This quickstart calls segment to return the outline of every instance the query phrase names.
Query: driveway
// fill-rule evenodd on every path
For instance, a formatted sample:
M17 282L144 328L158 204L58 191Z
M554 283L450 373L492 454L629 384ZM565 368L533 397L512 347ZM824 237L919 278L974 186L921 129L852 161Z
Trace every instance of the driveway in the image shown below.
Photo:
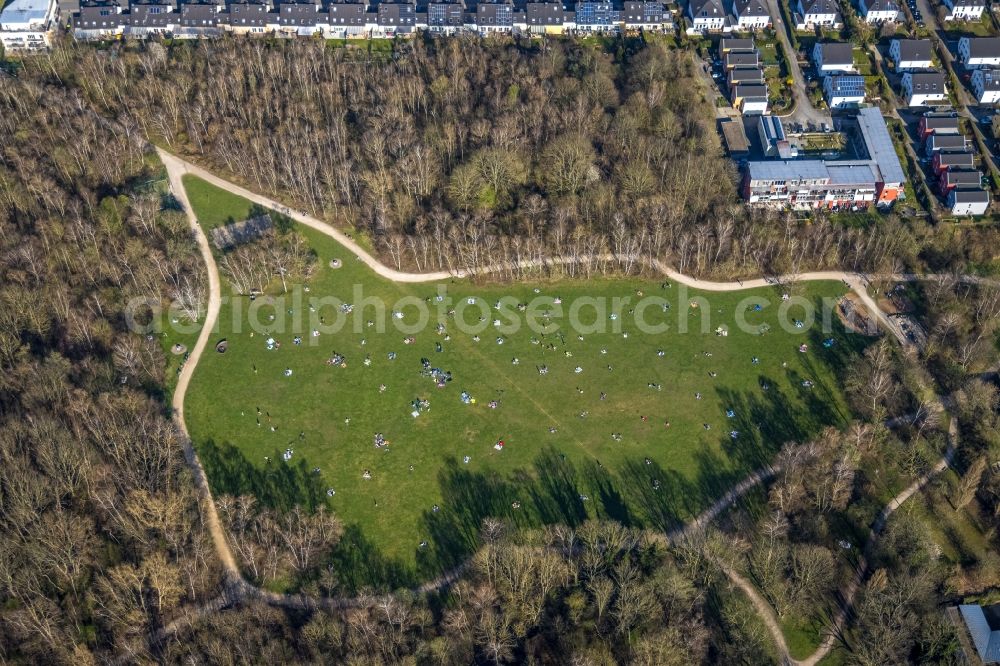
M785 25L778 4L779 0L767 0L767 5L775 30L787 56L788 67L794 83L792 91L795 102L795 110L783 118L788 121L796 122L806 125L812 124L819 128L825 123L832 126L832 119L829 113L818 110L813 107L806 94L806 83L796 56L797 51L793 49L787 31L794 28Z

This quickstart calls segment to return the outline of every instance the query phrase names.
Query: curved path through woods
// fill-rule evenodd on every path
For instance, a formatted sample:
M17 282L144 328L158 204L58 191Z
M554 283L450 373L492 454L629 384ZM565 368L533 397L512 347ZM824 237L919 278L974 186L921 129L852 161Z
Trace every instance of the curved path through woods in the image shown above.
M371 602L364 598L323 598L268 592L255 587L243 578L225 535L206 476L189 437L184 417L184 398L195 369L214 332L221 303L220 275L208 240L200 226L188 199L182 180L184 174L190 174L259 205L276 210L296 221L331 237L346 247L377 274L391 281L408 283L429 282L470 276L465 270L424 273L403 272L387 267L344 233L323 221L291 209L276 201L248 190L161 149L156 149L166 169L171 192L183 207L206 266L209 279L209 298L202 328L197 341L180 371L172 400L174 418L183 435L185 454L202 497L202 511L226 578L223 593L207 604L187 613L158 632L157 642L167 639L181 627L204 615L249 598L257 599L273 605L298 609L332 609L358 606ZM823 271L731 282L713 282L681 274L658 261L653 261L650 266L677 283L705 291L728 292L795 282L820 281L842 281L859 297L871 314L903 344L908 344L905 335L868 293L869 278L856 272ZM792 661L773 613L751 584L730 569L723 567L729 577L748 594L767 624L786 661L790 663L815 664L832 649L836 635L846 621L854 595L867 573L866 557L862 557L852 584L844 592L844 604L833 624L834 628L814 655L801 662ZM667 534L671 540L678 540L703 528L748 491L772 479L778 470L772 465L756 471L732 488L691 522ZM902 492L885 507L872 527L866 553L891 513L911 495L919 490L937 472L948 466L953 449L948 452L933 470ZM462 574L464 567L459 567L416 588L416 592L429 592L449 586ZM944 278L955 278L971 282L987 282L974 276L947 276L901 274L878 277L898 281ZM566 258L547 261L523 261L519 267L527 268L570 263ZM576 261L617 261L613 255L585 257ZM502 270L503 265L477 271L483 274Z
M843 633L856 596L870 572L869 561L878 538L889 518L903 503L919 491L938 474L949 467L953 458L957 441L957 419L951 419L948 433L949 445L944 455L932 468L895 496L885 505L869 529L868 537L860 557L855 566L855 573L848 585L841 591L841 604L820 645L812 654L800 661L791 657L787 644L774 610L753 584L727 564L717 560L721 568L731 581L747 595L772 636L784 663L794 666L815 666L830 653Z

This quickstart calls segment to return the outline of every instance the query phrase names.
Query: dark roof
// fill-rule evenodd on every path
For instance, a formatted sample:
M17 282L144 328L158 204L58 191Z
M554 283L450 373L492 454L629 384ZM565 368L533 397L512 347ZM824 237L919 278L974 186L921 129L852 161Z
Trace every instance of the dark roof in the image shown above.
M732 94L734 98L739 98L757 100L767 100L768 96L767 85L760 83L741 83L733 85Z
M751 66L756 67L759 63L758 53L754 52L744 52L730 52L725 55L725 67Z
M959 127L959 120L956 114L942 114L928 113L923 116L923 122L925 130L931 130L938 132L945 130L952 131L957 134Z
M738 16L769 16L769 12L761 0L735 0L734 7Z
M78 14L73 17L73 25L75 29L90 30L100 30L120 27L128 24L128 14L122 14L120 5L116 2L110 1L103 2L86 2L81 4Z
M197 27L212 26L218 24L221 7L213 2L209 3L185 3L181 4L181 16L180 25L190 27Z
M974 163L974 154L968 150L942 150L937 152L938 158L938 164L945 167L960 166L972 166Z
M753 39L741 38L724 38L720 40L719 47L719 52L724 53L727 51L755 51L756 49Z
M626 25L638 25L650 23L664 23L670 16L665 13L662 2L649 1L643 0L632 0L623 3L622 19Z
M836 0L802 0L803 9L805 14L839 14L838 7Z
M978 171L970 169L949 169L944 176L946 183L956 185L980 185L982 174Z
M404 3L379 3L378 8L377 21L380 26L401 26L406 27L415 25L415 16L416 10L414 4Z
M866 0L865 6L867 12L890 12L892 11L899 12L899 5L893 0Z
M561 3L551 2L530 2L526 4L526 22L529 26L534 25L562 25L563 19L564 8Z
M312 0L308 2L304 2L292 0L283 0L279 7L279 17L278 21L280 25L289 26L315 26L322 11L318 5L312 4Z
M968 145L966 137L962 135L942 135L934 134L927 139L928 143L928 148L933 151L944 149L957 149L964 150Z
M763 71L758 67L737 67L730 71L730 80L734 82L759 82L763 81Z
M513 24L513 8L510 4L502 3L479 3L476 9L476 20L479 25L510 26Z
M930 61L932 54L932 46L930 40L918 40L903 39L899 40L894 40L899 42L900 60L911 61Z
M981 606L983 614L991 631L1000 631L1000 604L996 604L989 606Z
M989 194L981 187L973 188L954 188L949 195L956 202L972 203L977 202L989 203ZM991 630L996 631L996 629L991 628Z
M364 26L366 23L366 7L364 3L360 2L330 2L327 8L331 27L336 26Z
M851 44L847 43L824 43L819 45L822 55L822 61L824 65L830 65L853 64L853 48Z
M129 24L134 27L157 28L165 27L174 23L177 17L173 4L169 2L143 3L131 2L129 10Z
M464 8L461 3L453 2L432 2L427 4L427 24L433 26L462 26L464 19Z
M970 57L977 58L993 58L1000 57L1000 38L972 37L974 38L968 38L969 42L969 51Z
M249 26L252 27L262 27L268 24L269 19L268 6L262 2L230 2L227 9L228 15L227 19L229 24L235 27Z
M921 72L917 73L909 73L905 75L911 77L912 88L912 92L916 94L943 94L945 90L945 79L943 74L939 72Z
M726 13L721 0L690 0L690 10L692 18L724 18Z

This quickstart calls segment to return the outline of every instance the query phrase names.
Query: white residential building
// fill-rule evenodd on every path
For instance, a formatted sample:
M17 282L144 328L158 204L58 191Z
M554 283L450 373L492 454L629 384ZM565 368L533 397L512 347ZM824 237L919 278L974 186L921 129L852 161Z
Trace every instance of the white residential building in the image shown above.
M0 13L0 42L7 51L46 49L51 44L51 31L57 12L57 0L13 0Z
M1000 101L1000 69L979 69L974 71L971 81L972 88L977 100L981 104L994 104Z
M731 94L734 107L740 110L743 115L756 115L765 114L768 109L768 93L767 86L762 83L750 83L740 83L734 84L731 88Z
M932 68L932 56L933 48L930 40L919 40L895 39L890 43L889 55L893 62L897 71L928 69Z
M688 7L689 17L691 21L689 32L699 33L722 32L729 28L729 19L721 0L690 0Z
M843 25L836 0L797 0L795 21L797 30L810 30L817 27L838 29Z
M985 214L990 202L989 193L981 187L974 187L970 188L955 188L950 191L947 198L947 204L952 213L957 216L976 216Z
M856 71L853 58L853 46L849 43L816 43L813 50L813 59L817 72L821 74L844 72L848 73Z
M864 77L855 75L843 75L839 76L826 76L823 81L824 96L830 108L842 108L859 105L865 101L865 82Z
M742 30L758 30L766 28L771 24L771 18L766 6L762 0L734 0L733 11L736 22L733 29Z
M870 24L880 24L898 21L900 16L900 9L898 4L893 0L858 0L859 9L866 22Z
M973 69L987 67L1000 67L1000 38L989 38L963 37L959 40L958 49L959 60L964 64L966 68Z
M944 74L938 72L908 72L903 75L901 86L902 94L908 106L917 107L945 101L947 97L947 91Z
M955 20L976 21L980 20L985 9L985 0L942 0L942 4L949 10L946 20Z

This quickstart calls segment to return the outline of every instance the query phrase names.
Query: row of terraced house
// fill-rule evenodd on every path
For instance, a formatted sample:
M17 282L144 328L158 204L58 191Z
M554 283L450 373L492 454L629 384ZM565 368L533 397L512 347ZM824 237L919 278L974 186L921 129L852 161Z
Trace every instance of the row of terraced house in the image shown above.
M673 18L662 2L643 0L594 1L583 0L573 3L496 0L474 4L444 0L400 0L389 2L369 2L365 0L129 0L15 0L8 6L26 6L34 20L31 39L3 43L14 50L47 47L53 29L60 24L70 27L78 39L106 39L160 35L182 38L214 37L227 32L243 34L318 35L330 38L371 38L403 36L422 31L445 35L460 32L546 34L581 34L673 30ZM28 27L23 21L12 33Z

